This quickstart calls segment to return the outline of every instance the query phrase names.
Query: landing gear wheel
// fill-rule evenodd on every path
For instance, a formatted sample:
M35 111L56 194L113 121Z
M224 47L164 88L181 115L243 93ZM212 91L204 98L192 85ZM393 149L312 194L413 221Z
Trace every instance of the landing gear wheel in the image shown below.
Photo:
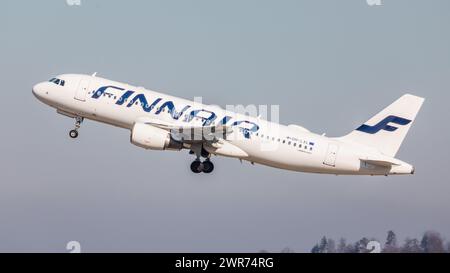
M211 161L207 160L203 162L203 172L205 173L209 173L213 172L214 168L214 164Z
M69 136L73 139L77 138L78 136L78 128L79 130L84 119L83 117L75 117L75 129L74 129L69 132Z
M197 160L192 162L190 167L192 172L196 173L198 173L196 174L201 173L203 168L202 167L203 163L201 161Z
M76 130L72 130L69 132L69 136L74 139L78 137L78 131Z

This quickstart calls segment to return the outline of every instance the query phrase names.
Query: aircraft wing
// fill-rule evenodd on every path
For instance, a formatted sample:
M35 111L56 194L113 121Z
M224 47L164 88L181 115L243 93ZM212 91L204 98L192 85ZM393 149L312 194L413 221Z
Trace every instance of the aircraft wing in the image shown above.
M233 132L232 128L229 126L220 125L220 126L213 125L207 126L192 126L180 125L159 120L147 119L140 122L162 129L169 131L174 139L181 142L188 143L193 143L216 142L220 139L226 139L226 136Z

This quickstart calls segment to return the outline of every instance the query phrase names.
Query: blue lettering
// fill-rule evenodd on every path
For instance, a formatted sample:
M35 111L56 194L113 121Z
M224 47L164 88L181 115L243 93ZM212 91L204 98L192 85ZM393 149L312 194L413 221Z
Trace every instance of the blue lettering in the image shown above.
M203 121L203 126L207 126L211 124L216 118L217 117L215 113L207 110L201 109L203 110L195 110L191 111L187 120L185 121L189 122L193 120L195 118L199 118ZM208 113L211 115L207 118L203 117L197 115L202 112Z
M126 100L135 92L130 90L126 92L119 98L119 100L115 103L118 105L123 105Z
M157 115L161 113L162 112L164 108L168 108L169 112L171 115L173 119L178 120L183 114L187 109L191 107L190 105L185 106L180 112L177 112L174 105L172 101L168 101L164 103L161 105L155 114Z
M163 99L159 98L157 99L150 105L149 105L146 98L144 94L138 94L131 100L127 106L127 107L131 107L137 100L145 112L150 112L156 105L158 103Z
M100 87L97 91L96 90L92 96L92 98L97 99L103 95L108 88L109 90L109 88L118 90L123 91L124 89L119 87L113 86L102 86L104 87Z
M239 127L240 131L243 133L245 138L250 138L250 133L253 132L253 133L258 131L259 130L259 126L255 123L248 121L237 121L233 123L232 126L238 126L242 124L243 123L250 124L254 126L250 129L243 127Z

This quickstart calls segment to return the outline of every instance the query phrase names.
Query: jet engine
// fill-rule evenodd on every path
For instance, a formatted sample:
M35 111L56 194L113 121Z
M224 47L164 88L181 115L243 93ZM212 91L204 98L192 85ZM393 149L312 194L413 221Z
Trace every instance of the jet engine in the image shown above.
M133 127L130 139L131 143L142 148L154 150L180 150L183 148L183 144L173 139L168 131L158 128L154 126L143 123L136 123Z

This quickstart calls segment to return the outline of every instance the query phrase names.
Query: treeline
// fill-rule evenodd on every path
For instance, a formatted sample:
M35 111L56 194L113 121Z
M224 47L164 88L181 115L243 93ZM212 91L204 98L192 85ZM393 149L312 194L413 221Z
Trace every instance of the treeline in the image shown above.
M365 237L354 243L347 243L347 239L341 238L337 242L333 239L324 237L311 249L311 253L367 253L371 252L394 253L450 253L450 242L446 242L438 232L432 231L428 231L423 234L422 238L419 239L415 238L407 238L402 242L398 242L397 236L393 231L389 231L384 242L378 240L373 238L367 238ZM291 249L286 249L281 252L289 252Z

